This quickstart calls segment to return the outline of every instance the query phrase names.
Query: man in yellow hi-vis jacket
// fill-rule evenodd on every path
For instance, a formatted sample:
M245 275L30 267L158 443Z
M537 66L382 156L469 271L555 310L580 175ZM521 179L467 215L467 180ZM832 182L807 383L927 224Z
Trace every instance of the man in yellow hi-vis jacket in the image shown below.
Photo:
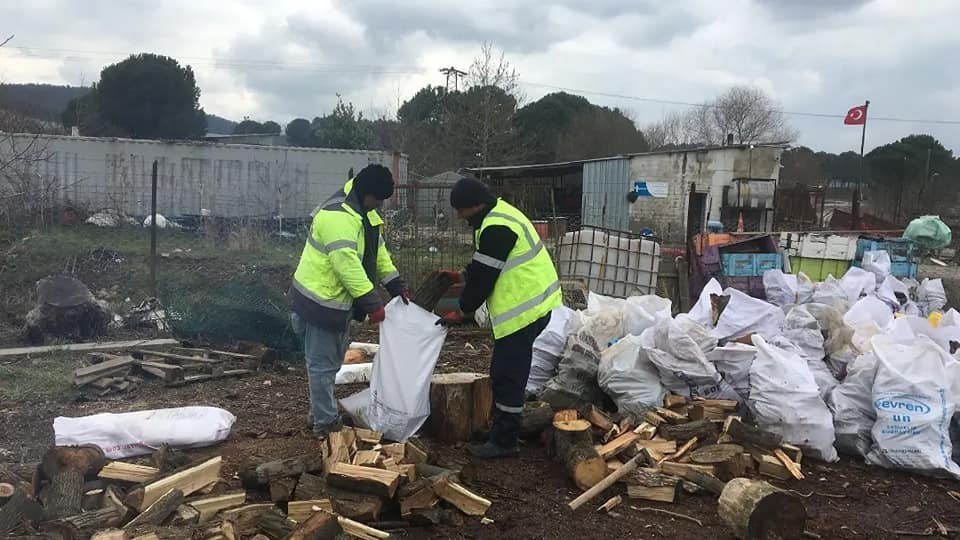
M529 219L519 210L505 201L492 195L485 184L476 179L464 178L456 183L451 192L451 204L457 211L457 215L473 226L475 254L464 272L444 271L453 282L466 281L458 310L445 316L438 324L452 325L462 323L466 313L472 313L486 301L492 325L495 341L490 370L494 397L493 424L488 442L467 446L468 453L480 458L508 457L517 455L524 391L531 367L533 342L549 323L551 310L561 305L562 295L556 271L550 256Z
M376 283L382 284L392 296L400 296L408 302L407 288L391 259L382 236L383 221L376 210L393 194L393 178L389 169L381 165L369 165L362 170L341 189L314 211L311 228L288 294L292 309L291 320L294 330L303 340L308 374L312 429L318 436L325 437L342 426L334 397L334 382L349 343L349 325L351 317L359 321L367 318L377 324L385 319L384 306L376 290Z

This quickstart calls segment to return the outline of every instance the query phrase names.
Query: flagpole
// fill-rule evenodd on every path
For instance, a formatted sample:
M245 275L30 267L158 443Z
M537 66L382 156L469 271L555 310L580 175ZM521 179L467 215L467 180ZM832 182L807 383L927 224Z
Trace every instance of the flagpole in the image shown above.
M856 191L854 197L852 212L852 228L857 231L860 227L860 213L861 191L861 187L864 171L864 158L865 136L867 117L867 113L870 101L866 100L864 106L863 117L863 123L860 154L859 169Z

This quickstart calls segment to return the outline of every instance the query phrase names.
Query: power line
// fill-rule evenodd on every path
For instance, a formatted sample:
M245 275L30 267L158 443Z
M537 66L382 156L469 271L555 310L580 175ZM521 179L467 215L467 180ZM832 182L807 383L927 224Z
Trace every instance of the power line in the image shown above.
M250 59L222 58L168 55L186 63L224 69L233 69L254 68L268 70L337 73L413 74L420 74L424 72L423 68L412 66L365 64L347 64L281 61ZM21 46L9 50L18 50L23 57L57 60L68 62L79 62L87 60L122 58L129 57L131 53L42 48Z
M698 103L628 95L588 90L529 82L521 82L525 85L577 93L602 96L635 101L703 108L717 108L717 106L706 103ZM879 121L913 123L921 123L947 125L960 125L960 120L948 120L916 119L893 117L880 117L870 116L869 121ZM774 109L756 109L768 112L780 112L787 115L823 118L845 118L845 114L820 113L800 111L793 111Z

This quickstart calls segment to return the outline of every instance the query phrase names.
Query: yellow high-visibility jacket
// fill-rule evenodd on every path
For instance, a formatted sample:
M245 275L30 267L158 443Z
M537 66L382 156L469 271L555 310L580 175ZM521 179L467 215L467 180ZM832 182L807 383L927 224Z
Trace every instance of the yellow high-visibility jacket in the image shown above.
M336 329L345 328L353 308L360 315L371 313L382 307L382 302L375 289L374 281L381 282L394 297L407 289L393 263L383 238L383 221L376 209L366 212L366 217L377 238L375 268L365 268L363 263L368 237L365 232L362 202L355 196L351 197L353 183L352 178L346 185L315 210L309 234L293 279L290 294L293 310L313 325Z

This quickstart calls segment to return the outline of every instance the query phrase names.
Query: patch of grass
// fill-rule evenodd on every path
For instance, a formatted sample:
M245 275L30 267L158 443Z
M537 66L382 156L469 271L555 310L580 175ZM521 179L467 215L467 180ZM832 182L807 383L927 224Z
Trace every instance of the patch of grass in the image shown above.
M76 392L72 383L72 373L76 367L72 353L56 353L30 360L17 360L10 363L0 365L0 386L3 390L0 402L17 403L47 401L66 402L74 398Z

